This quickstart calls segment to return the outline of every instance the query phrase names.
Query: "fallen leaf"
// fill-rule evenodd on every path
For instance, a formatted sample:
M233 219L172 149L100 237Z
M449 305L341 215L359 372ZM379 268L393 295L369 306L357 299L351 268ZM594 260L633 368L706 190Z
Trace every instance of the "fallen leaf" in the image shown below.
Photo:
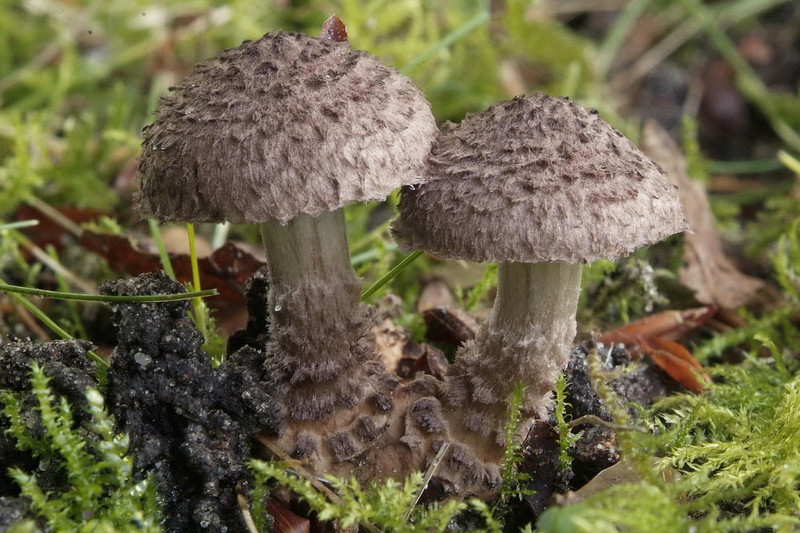
M713 305L725 309L734 309L754 302L759 291L766 287L762 280L746 275L740 271L723 252L722 245L704 187L688 178L685 159L679 148L666 131L653 121L648 121L643 130L642 139L642 150L665 170L673 184L678 187L680 198L685 210L689 226L694 231L684 233L684 264L679 273L680 281L692 290L698 302Z
M228 242L208 256L198 259L198 264L202 288L216 288L220 295L207 299L211 306L232 305L243 307L244 301L244 285L246 280L265 264L232 243ZM161 263L158 254L143 250L126 237L83 230L79 242L83 247L103 257L112 268L130 275L136 275L161 269ZM182 282L189 282L192 278L190 256L183 254L175 254L170 257L177 279Z
M431 342L447 344L458 347L468 340L474 339L479 326L476 320L459 305L446 283L440 280L433 280L425 285L417 303L417 311L422 314L427 326L426 339Z
M267 512L274 520L272 531L275 533L311 533L311 523L309 519L300 516L292 511L281 502L271 497L267 502L266 507Z

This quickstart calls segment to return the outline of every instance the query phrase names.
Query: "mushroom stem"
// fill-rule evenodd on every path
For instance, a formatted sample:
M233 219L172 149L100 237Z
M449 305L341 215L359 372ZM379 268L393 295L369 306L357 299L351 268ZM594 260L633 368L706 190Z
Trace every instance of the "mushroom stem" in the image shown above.
M504 437L503 430L506 422L506 400L517 382L526 384L524 410L541 416L545 414L557 376L567 363L577 327L575 318L580 291L581 265L554 262L550 263L500 263L499 269L497 295L491 316L472 343L465 344L459 353L451 374L449 398L452 404L467 409L463 423L470 429L489 437L493 431L499 444Z
M582 265L553 262L549 263L503 263L499 264L497 292L489 329L504 331L510 340L523 341L535 332L547 341L545 345L541 345L535 340L541 355L529 354L532 358L541 359L544 355L549 359L567 359L556 355L570 348L575 335L576 325L575 319L580 291ZM531 373L523 370L521 374L527 379Z
M316 217L303 214L298 215L284 224L277 222L265 222L260 225L273 290L279 292L309 278L345 280L358 283L350 263L344 213L343 208L332 211L327 211Z
M300 214L287 223L267 222L261 224L261 231L267 256L270 280L268 303L271 322L268 358L277 364L275 379L285 386L287 408L293 420L315 420L327 417L337 408L349 409L358 404L364 393L366 361L375 357L369 309L360 303L361 284L350 265L343 209L339 209L314 217Z

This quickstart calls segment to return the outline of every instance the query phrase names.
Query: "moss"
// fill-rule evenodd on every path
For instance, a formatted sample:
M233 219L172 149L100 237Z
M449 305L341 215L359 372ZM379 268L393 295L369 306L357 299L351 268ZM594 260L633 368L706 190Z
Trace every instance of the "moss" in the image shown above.
M800 450L797 446L797 437L800 433L800 376L796 375L797 361L785 361L772 343L767 341L764 345L773 356L770 360L750 355L742 365L717 367L711 371L716 382L703 395L685 394L668 397L641 415L637 423L651 428L649 433L625 432L620 441L623 453L637 465L641 481L616 485L594 494L577 504L550 508L541 517L537 525L542 532L587 531L681 531L716 532L753 531L763 527L785 532L795 530L800 524L796 511L800 503ZM660 457L654 466L653 457Z
M417 494L424 482L422 473L415 473L402 483L390 479L380 484L374 484L363 490L354 479L345 480L328 476L327 480L341 498L339 502L331 502L308 481L289 473L281 463L253 460L250 465L255 475L256 486L274 482L283 487L287 487L300 496L317 514L318 519L322 521L336 520L341 529L361 525L373 532L376 527L383 531L402 531L410 533L418 532L443 531L456 514L466 509L467 503L451 501L442 505L432 505L428 507L416 506ZM264 522L264 517L256 516L257 520Z
M132 477L132 458L128 453L128 435L113 433L113 418L106 413L102 396L95 388L87 388L86 396L88 420L82 424L76 424L71 406L64 398L58 401L48 387L49 380L40 366L32 363L31 389L36 405L32 412L27 407L22 394L3 394L3 413L10 421L9 434L15 439L20 450L27 450L44 464L57 462L65 483L61 491L44 490L36 472L26 472L18 468L11 468L8 473L20 486L22 495L27 497L36 513L55 531L133 531L160 532L154 487L149 479L137 480ZM33 414L39 419L44 430L39 436L29 428Z
M538 530L544 533L607 533L625 531L673 533L681 533L688 530L690 521L686 509L672 499L671 495L659 487L646 483L618 485L580 503L564 507L552 507L543 513L537 524Z

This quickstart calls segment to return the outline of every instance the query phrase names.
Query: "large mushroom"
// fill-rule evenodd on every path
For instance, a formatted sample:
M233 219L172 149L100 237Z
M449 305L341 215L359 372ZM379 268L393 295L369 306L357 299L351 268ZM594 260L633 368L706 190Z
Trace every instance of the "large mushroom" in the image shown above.
M164 221L260 223L269 269L270 338L266 360L280 389L275 397L282 398L291 430L286 446L295 446L298 439L308 448L317 442L313 436L329 434L360 414L356 408L369 392L370 375L380 371L374 348L371 311L360 303L361 284L350 266L343 206L353 202L383 198L396 187L421 181L425 160L437 130L428 102L412 82L367 52L352 50L347 43L276 31L228 50L201 64L161 101L154 123L144 131L143 150L138 169L140 177L139 211Z
M555 380L567 361L575 334L582 265L600 258L615 259L687 228L676 190L658 166L645 157L632 143L598 116L597 111L586 109L565 98L536 94L496 104L456 125L448 124L431 152L427 183L416 188L404 188L400 205L401 213L392 230L405 249L422 249L445 258L499 262L497 294L492 314L477 336L461 348L447 377L448 388L445 408L451 411L447 418L486 438L487 448L502 445L507 415L506 401L517 382L526 385L524 407L530 415L545 415Z

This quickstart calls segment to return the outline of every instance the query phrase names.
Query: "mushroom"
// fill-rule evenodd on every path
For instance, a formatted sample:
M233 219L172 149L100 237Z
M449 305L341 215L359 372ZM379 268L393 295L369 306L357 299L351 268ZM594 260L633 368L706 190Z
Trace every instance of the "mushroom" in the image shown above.
M143 150L138 169L140 177L139 211L164 221L259 223L269 267L270 340L267 347L267 365L281 388L275 396L283 399L290 424L314 428L316 422L336 412L351 418L357 415L350 411L367 395L368 375L378 371L370 309L360 303L361 284L350 264L343 206L353 202L383 198L397 186L419 182L437 128L426 99L412 82L368 53L351 49L348 44L291 33L274 32L226 51L211 60L197 64L193 73L161 100L154 123L144 130Z
M463 344L447 377L446 408L460 413L459 419L467 429L502 445L507 414L506 400L517 382L526 385L524 407L529 414L545 416L556 378L567 362L575 334L582 265L600 258L615 259L687 228L677 191L660 168L593 110L588 110L566 99L534 94L495 104L483 112L469 116L458 125L446 124L429 157L429 175L424 186L403 189L399 217L392 230L404 249L423 249L445 258L499 262L497 294L492 314L475 339Z

